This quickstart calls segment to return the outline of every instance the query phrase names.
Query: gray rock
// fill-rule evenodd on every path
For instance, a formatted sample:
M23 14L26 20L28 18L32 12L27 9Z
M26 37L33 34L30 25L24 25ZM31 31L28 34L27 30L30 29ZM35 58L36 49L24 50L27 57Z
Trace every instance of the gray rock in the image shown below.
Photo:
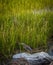
M51 57L48 53L42 52L40 52L38 53L31 54L27 53L21 53L13 55L13 59L18 59L19 61L19 58L23 58L27 60L28 61L30 65L39 65L46 64L44 65L51 63L49 62L53 61L52 55Z

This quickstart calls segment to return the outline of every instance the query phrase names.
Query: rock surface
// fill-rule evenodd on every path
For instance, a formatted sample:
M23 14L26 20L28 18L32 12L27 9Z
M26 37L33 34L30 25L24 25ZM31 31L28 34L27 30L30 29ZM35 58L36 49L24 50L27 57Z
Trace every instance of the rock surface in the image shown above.
M30 64L28 65L45 65L50 64L51 61L53 61L53 57L51 56L47 53L43 52L40 52L38 53L31 54L27 53L21 53L13 55L13 60L16 59L18 60L15 61L19 60L18 62L21 62L19 59L24 58L26 60L28 60L26 61ZM21 64L23 65L23 63ZM26 65L26 64L25 63L25 65Z

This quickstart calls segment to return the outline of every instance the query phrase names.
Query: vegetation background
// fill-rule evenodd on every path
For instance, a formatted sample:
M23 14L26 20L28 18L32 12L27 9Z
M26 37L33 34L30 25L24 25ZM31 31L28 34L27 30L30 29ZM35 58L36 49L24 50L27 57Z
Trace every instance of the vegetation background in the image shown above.
M21 50L23 49L21 45L18 45L18 43L22 43L22 42L27 44L31 46L33 49L38 48L44 48L44 50L47 46L47 42L50 37L53 33L53 0L0 0L0 55L9 58L7 57L11 57L15 50L16 48L17 50L19 46L19 50L23 51Z

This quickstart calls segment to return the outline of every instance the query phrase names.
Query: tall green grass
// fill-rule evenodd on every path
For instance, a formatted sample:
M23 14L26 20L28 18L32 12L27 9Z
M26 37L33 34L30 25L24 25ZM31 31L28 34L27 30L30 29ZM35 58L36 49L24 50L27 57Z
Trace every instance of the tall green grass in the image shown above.
M14 52L15 48L16 50L18 46L20 48L17 50L21 50L23 49L22 46L18 45L20 46L16 45L19 43L23 43L22 42L27 44L30 45L34 50L34 48L38 48L41 47L39 48L46 47L47 43L47 40L49 36L53 33L53 29L52 31L53 27L53 11L47 11L46 13L45 9L42 13L42 11L40 12L37 10L42 9L48 8L47 7L49 8L46 10L51 9L52 9L53 0L51 3L51 0L48 1L44 0L44 1L42 0L38 1L40 0L34 1L36 0L30 1L32 0L27 1L29 0L24 1L26 0L21 1L23 0L18 1L16 0L17 1L11 0L13 1L9 0L8 1L6 0L1 0L0 5L0 13L1 11L0 16L0 55L4 55L6 57L11 57ZM39 1L39 5L38 3Z
M40 14L41 13L35 14L32 13L34 12L28 12L30 13L25 12L27 13L22 12L20 13L16 16L12 15L8 17L2 16L0 20L1 21L0 24L1 22L0 27L0 53L6 56L10 56L9 55L11 56L14 51L14 49L18 47L19 46L15 46L19 43L23 43L22 42L27 44L31 46L33 48L38 48L41 47L39 48L46 47L47 43L47 39L50 34L51 32L52 34L53 29L52 31L53 25L52 27L53 21L52 23L53 19L53 12L44 12ZM19 47L22 51L22 47L20 46Z

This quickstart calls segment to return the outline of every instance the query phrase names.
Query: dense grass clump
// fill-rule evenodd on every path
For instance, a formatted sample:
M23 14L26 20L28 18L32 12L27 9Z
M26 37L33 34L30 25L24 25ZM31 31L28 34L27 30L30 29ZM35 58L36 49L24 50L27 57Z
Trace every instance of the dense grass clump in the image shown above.
M40 3L39 0L35 1L36 0L30 1L32 0L27 1L29 0L24 1L26 0L21 1L23 0L18 1L16 0L17 1L11 0L13 1L9 0L8 1L6 0L1 0L0 5L0 13L1 11L0 16L0 55L4 55L6 57L11 57L14 52L14 50L18 48L19 46L19 50L22 50L23 49L21 45L18 46L18 43L22 43L22 42L27 44L31 46L33 49L37 48L41 47L39 48L45 47L47 46L46 42L47 43L48 36L49 38L51 34L52 36L53 30L52 30L53 28L53 14L52 7L53 1L52 3L51 0L48 1L44 0L40 0ZM49 3L51 2L51 4Z
M1 18L0 33L0 51L1 49L0 53L4 54L5 56L8 55L12 54L13 53L15 48L19 46L15 46L19 43L22 43L23 42L29 45L33 48L43 47L44 45L44 47L48 44L46 44L48 36L52 33L52 31L53 25L52 27L53 22L52 24L53 19L52 18L53 12L42 12L41 14L39 13L33 14L33 12L29 13L31 12L27 13L26 11L26 13L22 12L23 13L18 14L18 16L12 16L14 15L7 17L4 16L2 17ZM21 46L18 48L22 49Z

